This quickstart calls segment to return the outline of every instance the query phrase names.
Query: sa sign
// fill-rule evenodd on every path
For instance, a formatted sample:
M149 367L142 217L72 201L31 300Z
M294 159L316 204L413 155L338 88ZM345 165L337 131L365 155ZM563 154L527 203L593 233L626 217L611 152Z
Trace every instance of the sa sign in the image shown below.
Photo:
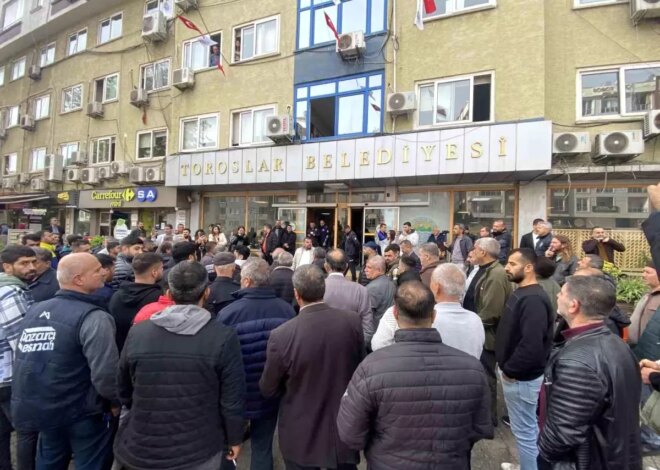
M157 199L158 193L157 189L152 187L146 187L144 188L138 188L136 192L138 202L153 202Z

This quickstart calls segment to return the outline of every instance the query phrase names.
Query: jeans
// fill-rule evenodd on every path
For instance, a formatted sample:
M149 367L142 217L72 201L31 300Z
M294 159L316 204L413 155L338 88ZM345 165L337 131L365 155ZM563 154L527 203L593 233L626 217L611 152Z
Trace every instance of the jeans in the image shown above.
M537 470L537 458L538 454L537 441L539 432L537 414L537 407L543 376L529 381L510 381L501 377L503 392L509 415L512 432L516 440L519 456L521 470Z
M254 419L250 421L250 426L251 434L250 438L251 442L251 457L250 470L273 470L273 439L277 423L277 413L271 416L258 419Z
M660 435L656 434L652 429L645 425L640 424L641 436L641 443L651 447L656 448L660 447ZM644 407L644 405L651 395L653 391L652 387L650 385L642 384L642 387L640 401L640 406Z
M75 470L102 470L107 461L108 454L112 452L112 431L109 426L109 421L104 419L104 415L98 414L81 420L67 427L41 432L39 437L36 470L67 470L73 453Z
M487 377L487 379L491 394L491 417L494 426L498 426L497 399L497 384L496 361L495 352L483 349L480 361L485 370Z
M12 470L10 445L11 439L11 432L14 430L11 424L11 387L0 388L0 470ZM30 432L16 431L17 439L17 466L18 470L35 470L36 452L38 432Z

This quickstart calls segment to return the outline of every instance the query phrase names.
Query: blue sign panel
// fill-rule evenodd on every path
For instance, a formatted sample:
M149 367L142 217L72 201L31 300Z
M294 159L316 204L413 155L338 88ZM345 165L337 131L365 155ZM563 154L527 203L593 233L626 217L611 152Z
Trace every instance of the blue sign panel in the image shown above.
M142 188L137 188L136 195L137 193L137 198L138 202L155 202L158 196L158 192L156 188L152 187L144 187Z

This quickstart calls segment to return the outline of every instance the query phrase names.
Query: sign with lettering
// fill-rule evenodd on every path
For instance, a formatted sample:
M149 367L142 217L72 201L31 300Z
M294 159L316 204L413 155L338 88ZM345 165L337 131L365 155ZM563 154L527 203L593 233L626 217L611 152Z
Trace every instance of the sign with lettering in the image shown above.
M128 202L132 201L135 197L135 193L132 188L127 188L122 190L112 190L92 191L91 196L91 200L101 200L110 202L109 207L114 208L118 207L122 207L122 202Z
M538 174L551 169L552 153L552 123L548 121L531 121L520 123L491 125L437 130L324 142L314 142L284 146L227 150L170 156L167 163L166 186L191 186L345 180L361 180L409 177L436 177L440 182L444 176L448 182L454 180L457 174L514 173Z
M153 187L146 187L144 188L137 188L136 195L137 193L137 200L140 202L153 202L157 199L158 193L157 189Z
M171 208L173 213L175 207L184 208L188 208L191 204L187 201L186 194L179 191L175 188L169 188L162 186L156 187L134 187L110 189L104 189L84 190L80 192L78 207L82 209L93 209L97 208L102 209L119 208L126 209L133 208L138 209L146 206L153 207Z

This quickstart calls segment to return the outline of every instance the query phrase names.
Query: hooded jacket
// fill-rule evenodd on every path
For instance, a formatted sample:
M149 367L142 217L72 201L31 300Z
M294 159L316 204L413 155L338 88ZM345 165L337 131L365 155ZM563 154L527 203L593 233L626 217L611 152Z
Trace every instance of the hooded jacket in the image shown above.
M112 297L109 304L109 310L111 315L115 321L117 331L116 336L116 340L119 351L121 351L126 340L126 337L136 315L145 305L156 302L163 293L161 287L157 284L142 284L129 281L123 281L116 293Z
M14 354L22 326L22 320L26 312L33 302L32 298L27 289L27 285L17 277L0 272L0 387L10 385L12 380L13 370L12 366Z
M162 294L157 301L146 305L140 310L133 320L133 325L149 319L154 315L161 312L166 308L176 304L170 298Z

